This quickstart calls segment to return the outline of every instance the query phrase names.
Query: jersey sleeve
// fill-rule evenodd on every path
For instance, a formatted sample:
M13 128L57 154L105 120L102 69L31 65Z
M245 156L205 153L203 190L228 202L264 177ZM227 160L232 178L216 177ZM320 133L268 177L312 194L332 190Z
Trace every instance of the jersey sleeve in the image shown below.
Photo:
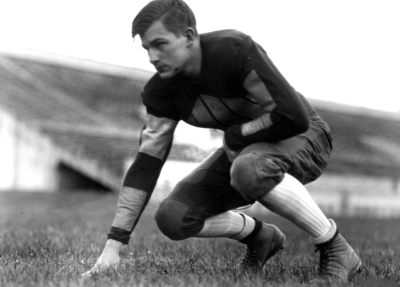
M258 118L245 124L232 126L225 131L225 142L232 149L237 150L255 142L275 142L289 138L306 131L309 126L309 117L306 109L300 100L295 90L287 81L275 66L262 48L249 37L247 37L240 52L239 58L241 58L240 69L237 75L246 91L264 108L265 114Z
M180 120L173 105L172 106L171 96L174 92L170 90L168 83L163 82L158 74L155 74L149 81L144 88L142 95L142 101L146 108L148 114L161 118L167 118L176 121Z
M149 201L163 166L166 160L172 145L173 134L178 122L167 118L160 118L152 115L148 115L146 124L141 134L141 142L139 152L126 175L118 198L117 209L108 238L116 240L126 244L129 242L130 236L136 225L144 209Z
M167 158L171 148L173 139L173 135L178 122L177 120L170 118L174 116L166 112L163 108L158 109L156 105L152 105L151 102L146 105L148 112L145 125L141 133L139 151L134 161L128 170L123 182L120 192L117 205L117 210L109 233L107 238L112 239L128 244L131 235L144 209L149 201L155 187L163 166Z

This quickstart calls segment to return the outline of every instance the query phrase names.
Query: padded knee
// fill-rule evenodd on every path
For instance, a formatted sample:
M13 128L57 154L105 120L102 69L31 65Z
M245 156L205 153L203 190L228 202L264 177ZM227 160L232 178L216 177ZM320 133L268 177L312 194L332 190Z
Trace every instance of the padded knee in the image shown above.
M266 194L282 181L283 177L283 172L275 160L265 155L258 153L247 153L236 158L231 167L231 185L247 200L256 200Z
M161 232L172 240L182 240L187 238L188 236L185 235L183 228L183 220L186 213L188 209L188 206L184 204L172 199L167 198L162 201L155 214L155 220Z

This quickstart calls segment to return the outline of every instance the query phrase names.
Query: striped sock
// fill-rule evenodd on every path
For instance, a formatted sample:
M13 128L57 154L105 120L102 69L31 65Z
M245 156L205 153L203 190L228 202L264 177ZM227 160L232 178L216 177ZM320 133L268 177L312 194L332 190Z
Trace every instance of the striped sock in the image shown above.
M255 224L255 220L248 216L243 213L239 213L228 211L223 213L209 218L205 220L204 225L201 231L193 237L205 238L218 237L225 237L240 241L246 237L254 230Z
M311 240L318 239L329 240L333 229L330 221L326 217L312 198L304 186L299 181L289 174L284 174L283 181L267 194L258 200L260 203L273 212L287 219L311 236Z

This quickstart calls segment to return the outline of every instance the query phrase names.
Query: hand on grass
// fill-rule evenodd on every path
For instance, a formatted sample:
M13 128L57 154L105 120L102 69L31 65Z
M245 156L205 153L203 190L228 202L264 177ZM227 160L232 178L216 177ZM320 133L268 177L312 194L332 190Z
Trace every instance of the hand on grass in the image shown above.
M119 265L120 261L119 253L123 243L110 239L107 242L105 247L102 253L93 267L88 271L80 275L84 277L89 277L95 274L101 273L111 268L117 269Z

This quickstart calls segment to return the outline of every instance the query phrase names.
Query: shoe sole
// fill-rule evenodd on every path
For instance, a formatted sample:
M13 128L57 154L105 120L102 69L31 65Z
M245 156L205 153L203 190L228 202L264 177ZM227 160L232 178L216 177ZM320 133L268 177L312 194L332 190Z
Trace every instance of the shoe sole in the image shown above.
M353 269L349 274L348 279L349 277L349 281L351 279L358 274L360 274L363 270L363 265L361 261L360 260L355 268L353 268Z

